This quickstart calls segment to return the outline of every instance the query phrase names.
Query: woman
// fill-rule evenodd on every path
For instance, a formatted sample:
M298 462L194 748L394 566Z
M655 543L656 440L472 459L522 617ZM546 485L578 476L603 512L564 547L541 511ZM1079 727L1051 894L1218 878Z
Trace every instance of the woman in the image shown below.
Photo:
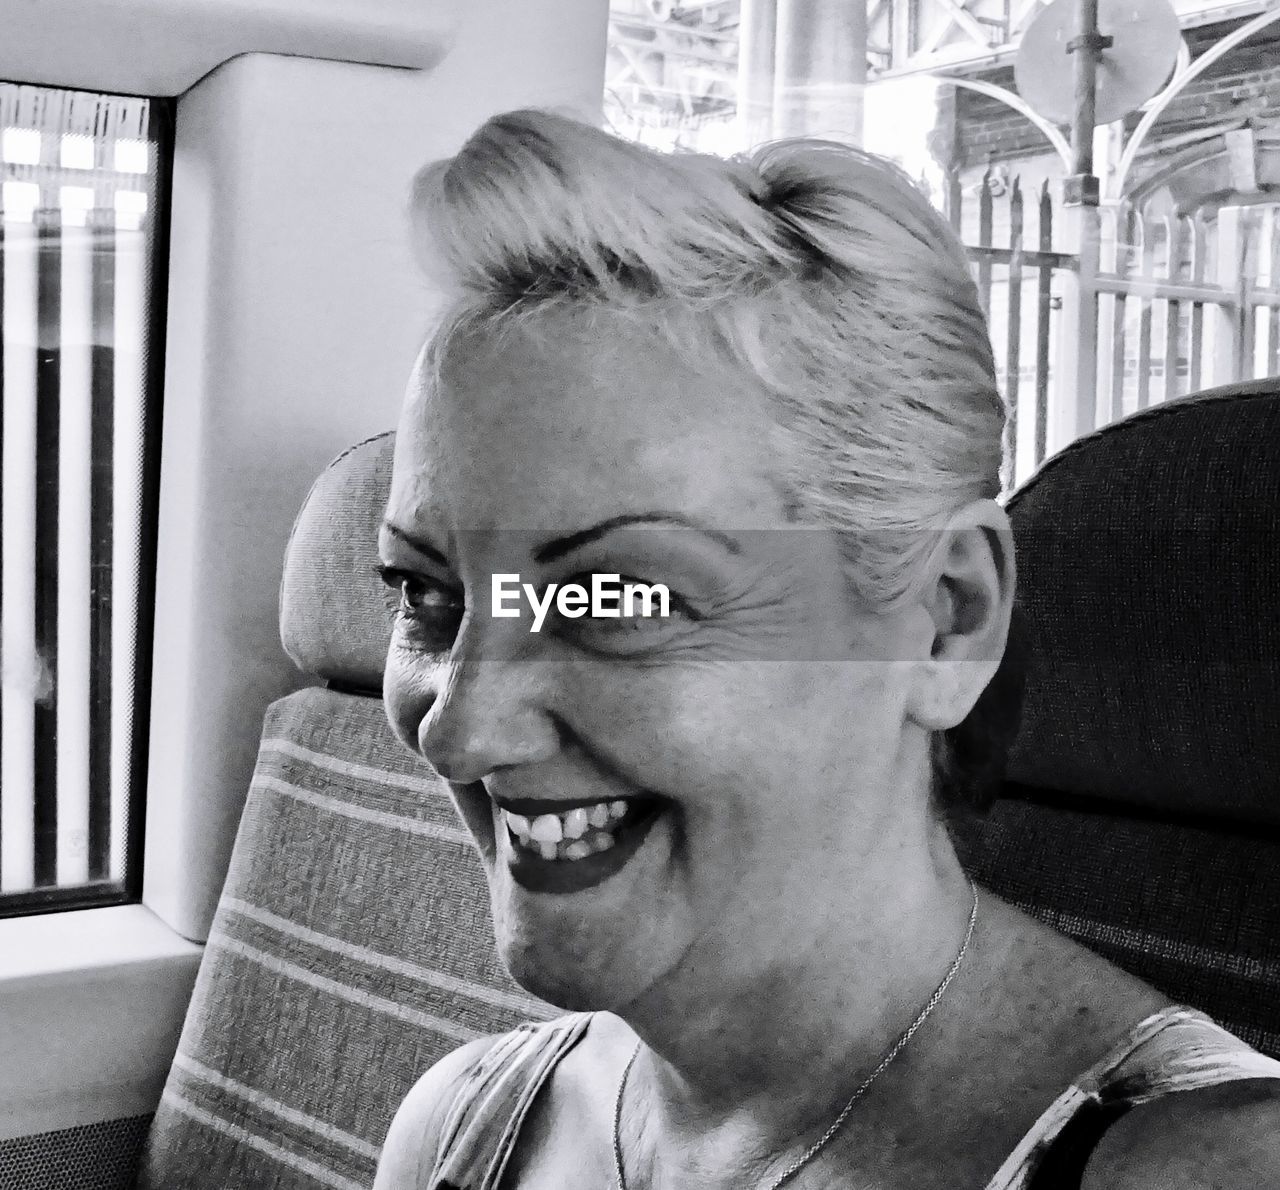
M424 171L415 208L452 303L424 354L404 411L381 550L401 607L386 669L386 703L397 734L446 778L487 868L498 951L516 981L571 1015L462 1047L424 1076L395 1117L379 1168L378 1190L462 1186L469 1190L1027 1186L1256 1186L1279 1167L1280 1065L968 882L944 822L960 801L980 801L998 777L1021 689L1016 654L1005 655L1016 585L1012 533L997 496L1005 421L983 319L962 252L941 220L893 166L847 147L797 140L733 161L654 153L561 117L526 111L490 120L455 158ZM666 587L670 614L620 614L545 601L541 622L527 601L598 575ZM1080 1109L1079 1085L1140 1106L1125 1114Z

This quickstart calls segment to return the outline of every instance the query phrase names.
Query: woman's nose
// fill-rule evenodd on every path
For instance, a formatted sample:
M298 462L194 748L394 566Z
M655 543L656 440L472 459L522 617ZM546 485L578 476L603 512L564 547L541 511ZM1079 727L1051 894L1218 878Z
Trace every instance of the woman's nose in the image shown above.
M547 759L559 747L559 732L548 710L546 697L553 663L541 660L473 658L445 661L438 670L435 696L423 712L416 731L418 750L446 780L461 783L477 782L495 770Z

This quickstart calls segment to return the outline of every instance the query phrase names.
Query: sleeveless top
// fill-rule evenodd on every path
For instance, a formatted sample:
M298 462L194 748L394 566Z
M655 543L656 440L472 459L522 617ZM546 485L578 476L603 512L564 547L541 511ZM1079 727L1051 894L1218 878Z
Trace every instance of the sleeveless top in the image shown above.
M1107 1126L1130 1108L1174 1092L1210 1087L1242 1079L1280 1079L1280 1062L1258 1052L1198 1011L1172 1005L1140 1021L1108 1055L1080 1075L1043 1113L989 1181L984 1190L1062 1190L1079 1186L1086 1162ZM560 1061L582 1038L594 1014L577 1013L539 1024L525 1024L501 1036L463 1077L442 1124L439 1153L423 1190L497 1190L530 1107Z

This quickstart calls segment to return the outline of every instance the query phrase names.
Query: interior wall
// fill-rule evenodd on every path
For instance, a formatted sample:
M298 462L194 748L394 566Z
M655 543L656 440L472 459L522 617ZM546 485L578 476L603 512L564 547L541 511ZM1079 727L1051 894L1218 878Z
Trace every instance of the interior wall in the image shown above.
M334 4L331 0L38 0L0 0L0 78L17 82L155 97L179 96L221 63L243 53L262 52L417 68L435 65L448 48L460 0L361 0L359 5Z
M602 96L608 0L470 0L449 55L432 72L416 73L298 58L249 55L223 65L179 100L172 226L144 902L187 939L205 938L226 867L267 703L306 683L285 658L278 641L277 588L289 528L313 478L342 447L394 425L404 385L426 325L430 295L409 251L405 210L411 176L426 161L451 153L490 114L521 105L553 105L595 116Z

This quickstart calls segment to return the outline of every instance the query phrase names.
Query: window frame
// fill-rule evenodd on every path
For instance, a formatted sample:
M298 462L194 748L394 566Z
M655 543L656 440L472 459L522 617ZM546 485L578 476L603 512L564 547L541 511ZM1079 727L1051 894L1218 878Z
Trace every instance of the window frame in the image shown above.
M148 129L156 159L154 204L149 216L153 225L144 356L142 454L140 461L138 582L133 647L132 689L125 693L132 701L128 747L128 786L125 807L124 877L120 882L106 881L67 886L47 885L22 891L0 893L0 922L50 913L70 912L138 903L143 895L146 808L159 513L160 468L169 294L169 257L177 100L165 97L146 97L150 105ZM82 88L48 86L50 91L76 91ZM101 778L90 766L90 783ZM19 86L41 86L45 84L13 83ZM113 700L122 693L112 690Z

